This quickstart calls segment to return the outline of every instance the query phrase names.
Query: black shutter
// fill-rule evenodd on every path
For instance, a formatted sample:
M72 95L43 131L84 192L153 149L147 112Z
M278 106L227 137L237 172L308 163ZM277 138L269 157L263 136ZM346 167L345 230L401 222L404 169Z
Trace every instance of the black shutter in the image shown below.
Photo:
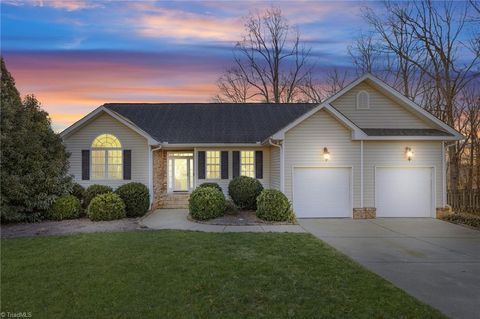
M205 151L199 151L198 154L198 179L205 179Z
M263 151L255 151L255 175L257 179L263 179Z
M88 150L82 150L82 165L81 169L82 173L82 180L89 180L90 178L90 151Z
M132 162L131 159L131 150L123 150L123 179L126 180L131 180L131 166Z
M237 177L240 176L240 152L238 151L233 151L232 153L233 157L233 161L232 165L233 171L233 177Z
M229 170L228 163L228 151L222 151L221 154L221 179L227 179L229 178L228 173L228 168Z

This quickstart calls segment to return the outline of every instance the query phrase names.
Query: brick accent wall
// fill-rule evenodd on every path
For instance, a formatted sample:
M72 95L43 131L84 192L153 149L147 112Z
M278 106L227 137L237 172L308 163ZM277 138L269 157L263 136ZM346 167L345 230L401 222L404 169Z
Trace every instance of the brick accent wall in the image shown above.
M372 219L376 218L376 208L372 207L368 207L366 208L354 208L353 211L353 218L356 219Z
M153 153L153 209L158 209L164 205L167 197L167 152L163 150L159 150L154 152Z

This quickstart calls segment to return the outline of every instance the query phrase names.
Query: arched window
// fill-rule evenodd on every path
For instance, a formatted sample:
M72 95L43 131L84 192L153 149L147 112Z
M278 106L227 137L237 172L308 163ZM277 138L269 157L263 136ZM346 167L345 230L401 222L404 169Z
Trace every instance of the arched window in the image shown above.
M356 101L357 105L357 109L369 109L370 107L369 95L367 91L361 90L363 91L358 92Z
M91 146L92 179L122 179L122 147L118 138L110 134L101 134L94 139Z

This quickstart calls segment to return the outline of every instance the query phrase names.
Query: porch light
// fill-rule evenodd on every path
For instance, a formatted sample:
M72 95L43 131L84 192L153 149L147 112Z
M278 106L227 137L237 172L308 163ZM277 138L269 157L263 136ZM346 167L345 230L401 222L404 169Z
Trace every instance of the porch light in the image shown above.
M330 154L327 147L324 147L323 152L323 157L326 162L330 159Z
M413 151L410 147L406 147L405 152L406 157L408 161L411 161L413 157Z

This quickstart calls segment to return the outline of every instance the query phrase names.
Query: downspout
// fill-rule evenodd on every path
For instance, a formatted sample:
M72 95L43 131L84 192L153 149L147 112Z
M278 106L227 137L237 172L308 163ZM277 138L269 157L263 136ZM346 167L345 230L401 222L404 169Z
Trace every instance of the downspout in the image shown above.
M360 155L361 159L360 168L360 180L361 186L360 190L361 196L361 208L364 208L364 142L362 139L360 142Z
M268 141L270 145L274 146L279 148L280 154L280 190L283 194L284 192L284 152L283 145L279 143L279 144L272 142L274 141L270 138Z

